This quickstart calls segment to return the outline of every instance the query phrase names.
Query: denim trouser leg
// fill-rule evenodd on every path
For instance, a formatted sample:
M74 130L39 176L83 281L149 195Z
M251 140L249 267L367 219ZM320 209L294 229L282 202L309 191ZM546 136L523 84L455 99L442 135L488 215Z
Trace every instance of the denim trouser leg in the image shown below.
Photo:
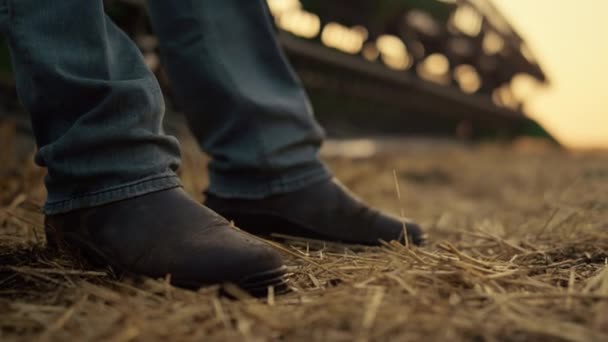
M22 102L31 115L32 124L38 147L36 162L49 170L45 180L48 192L45 213L52 214L98 205L177 186L179 182L174 172L179 163L179 146L175 139L164 135L161 127L164 105L159 87L154 77L146 67L136 47L104 14L102 0L0 0L0 27L8 40L12 55L18 92Z
M273 194L292 191L331 177L318 158L318 150L324 134L315 120L306 94L278 45L265 2L261 0L178 0L148 0L153 25L159 38L164 62L173 88L187 116L191 128L202 148L211 155L209 192L223 197L260 198Z

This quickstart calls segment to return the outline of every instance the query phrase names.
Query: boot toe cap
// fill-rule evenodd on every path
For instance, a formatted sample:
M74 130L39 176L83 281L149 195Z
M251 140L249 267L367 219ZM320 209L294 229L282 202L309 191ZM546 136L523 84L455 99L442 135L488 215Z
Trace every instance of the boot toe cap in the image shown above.
M379 214L374 226L376 231L381 232L385 240L389 241L394 240L398 241L402 243L406 243L404 231L404 222L405 224L405 230L407 233L407 242L412 243L415 245L422 245L425 240L425 236L420 225L415 222L408 219L401 219L397 217L389 215Z

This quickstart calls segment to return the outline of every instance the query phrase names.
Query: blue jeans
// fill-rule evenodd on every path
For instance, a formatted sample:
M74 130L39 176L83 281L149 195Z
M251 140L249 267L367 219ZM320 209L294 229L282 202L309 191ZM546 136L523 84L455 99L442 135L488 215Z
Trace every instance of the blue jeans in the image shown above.
M108 203L179 186L175 171L180 165L179 141L163 132L164 103L158 83L146 66L136 46L105 16L101 0L0 0L0 28L9 42L19 97L30 114L38 149L35 162L49 169L45 181L49 196L44 208L45 214L54 214ZM187 117L191 129L203 149L211 155L209 192L221 197L260 198L301 188L331 177L317 156L324 133L314 119L309 101L300 83L277 44L264 0L178 0L150 0L148 4L154 28L159 38L163 59L173 87Z

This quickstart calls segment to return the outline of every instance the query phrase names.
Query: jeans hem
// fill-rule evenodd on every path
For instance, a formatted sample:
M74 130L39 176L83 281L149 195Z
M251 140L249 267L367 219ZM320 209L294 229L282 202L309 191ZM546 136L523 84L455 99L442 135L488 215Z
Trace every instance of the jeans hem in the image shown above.
M249 179L243 177L244 173L238 176L227 176L224 174L210 173L210 184L206 192L222 198L257 199L265 198L274 195L292 192L320 182L325 181L333 177L330 171L322 164L306 170L299 169L292 174L288 173L284 174L280 177L271 180Z
M170 175L163 174L142 179L106 189L79 195L66 200L52 201L47 200L43 208L44 215L51 215L58 214L80 209L98 206L114 202L144 195L150 193L169 189L182 186L178 177L175 173Z

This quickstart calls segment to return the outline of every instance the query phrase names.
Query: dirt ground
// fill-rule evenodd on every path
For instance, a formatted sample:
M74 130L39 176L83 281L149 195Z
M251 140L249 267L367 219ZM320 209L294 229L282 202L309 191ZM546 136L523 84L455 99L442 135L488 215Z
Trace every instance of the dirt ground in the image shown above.
M223 286L239 300L218 297L219 285L194 292L171 287L164 279L115 279L110 270L94 269L60 251L44 249L43 218L38 211L44 197L42 182L43 171L30 164L5 162L0 181L0 340L78 341L83 340L134 341L295 340L472 341L608 341L608 153L573 153L528 141L506 145L490 144L470 146L447 142L413 140L374 145L364 141L354 145L329 144L325 158L340 180L369 203L396 214L403 210L407 216L415 218L428 230L429 242L422 249L389 243L378 249L291 239L274 245L284 253L290 269L291 294L254 300L229 285ZM187 140L181 176L187 189L198 198L205 183L205 160ZM395 174L402 198L397 199Z

